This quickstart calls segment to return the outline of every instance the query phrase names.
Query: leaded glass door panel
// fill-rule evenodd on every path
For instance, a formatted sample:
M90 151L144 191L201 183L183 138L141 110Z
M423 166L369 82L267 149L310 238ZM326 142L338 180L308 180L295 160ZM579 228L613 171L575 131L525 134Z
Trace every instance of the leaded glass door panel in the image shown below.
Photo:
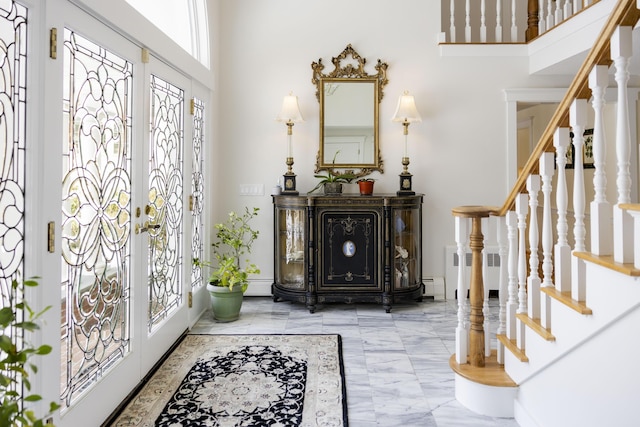
M147 273L144 279L146 285L145 356L142 360L143 370L149 369L188 326L187 293L191 285L191 236L192 225L185 194L191 191L191 151L187 151L185 141L190 141L191 135L192 118L188 113L190 80L152 56L147 68L148 73L145 77L145 100L148 110L148 126L145 126L146 166L141 181L146 197L144 212L140 220L142 228L140 234L146 247L144 254L146 258Z
M185 283L190 287L192 270L185 267L185 259L190 259L191 222L185 221L185 186L190 190L191 152L184 149L188 79L151 57L150 63L141 63L141 49L84 15L72 29L61 27L58 34L63 40L58 66L61 70L62 103L61 174L60 267L61 332L60 349L61 368L60 393L63 409L56 425L67 426L100 423L127 395L188 326ZM70 6L64 18L82 13Z
M135 254L136 245L132 237L134 151L132 147L134 115L133 106L134 86L139 68L127 54L133 55L135 51L124 39L109 48L91 41L110 31L97 24L93 31L83 32L63 29L62 76L62 162L60 239L61 275L60 301L62 314L60 332L61 377L60 384L61 412L64 423L69 425L91 416L100 394L109 396L103 404L115 402L132 386L139 375L139 366L132 356L135 352L132 296L138 294L133 285L139 259ZM122 376L124 380L114 382L114 376Z

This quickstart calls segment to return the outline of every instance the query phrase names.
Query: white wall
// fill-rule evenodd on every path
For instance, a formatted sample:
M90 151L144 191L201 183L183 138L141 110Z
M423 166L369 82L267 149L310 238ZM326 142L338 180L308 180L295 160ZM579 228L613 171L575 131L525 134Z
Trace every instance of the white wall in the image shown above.
M294 157L299 191L306 192L315 186L313 173L318 145L318 105L312 83L311 63L322 57L326 73L332 70L331 58L339 54L350 43L367 62L370 74L377 59L388 62L388 82L380 107L381 152L385 167L384 175L373 175L377 179L375 191L393 193L397 190L403 150L402 125L390 121L400 94L407 89L414 95L423 121L410 127L409 142L410 170L414 175L414 191L425 193L423 277L444 276L444 246L453 243L453 222L451 207L470 204L501 205L507 194L506 115L503 88L566 86L566 82L556 83L552 77L529 77L527 58L481 57L440 57L437 39L440 29L440 2L419 0L348 0L303 1L291 0L221 0L220 13L219 99L220 111L215 147L218 157L214 162L216 184L215 215L218 219L230 209L239 209L246 205L261 207L262 213L258 220L261 234L251 259L262 268L261 282L270 284L273 278L272 219L270 189L285 171L286 143L285 125L274 120L279 111L283 97L292 91L298 96L305 122L294 126ZM265 196L240 196L238 186L243 183L265 185Z

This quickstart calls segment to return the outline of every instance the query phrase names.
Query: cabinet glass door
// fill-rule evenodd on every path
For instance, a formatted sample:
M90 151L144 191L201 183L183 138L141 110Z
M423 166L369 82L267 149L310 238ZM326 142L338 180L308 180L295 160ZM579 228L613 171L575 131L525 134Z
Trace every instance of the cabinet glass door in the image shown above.
M278 210L278 232L280 235L276 242L277 258L276 264L277 272L276 276L280 279L279 284L285 287L293 289L304 289L305 261L305 223L306 213L304 209L294 209L284 208Z
M421 237L420 223L421 217L419 208L408 208L406 209L395 209L393 216L394 245L393 274L393 285L395 289L401 289L415 286L420 281L421 275L421 254L420 235Z

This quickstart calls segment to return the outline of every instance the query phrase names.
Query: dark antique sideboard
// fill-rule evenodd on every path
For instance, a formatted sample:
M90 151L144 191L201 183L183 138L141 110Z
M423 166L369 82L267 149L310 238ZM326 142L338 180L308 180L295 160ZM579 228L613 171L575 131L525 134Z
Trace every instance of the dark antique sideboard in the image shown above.
M367 196L351 194L336 195L273 195L274 213L274 281L271 292L275 301L286 300L305 303L310 312L314 312L317 304L328 302L369 302L382 304L386 312L390 312L392 304L400 300L410 300L421 301L424 289L421 277L422 235L422 195L398 196L394 194L382 194Z

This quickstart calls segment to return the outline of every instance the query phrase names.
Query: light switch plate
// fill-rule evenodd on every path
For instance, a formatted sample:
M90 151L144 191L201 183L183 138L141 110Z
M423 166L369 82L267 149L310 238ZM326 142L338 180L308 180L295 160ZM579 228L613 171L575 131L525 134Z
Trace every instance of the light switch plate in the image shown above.
M260 196L264 195L264 184L240 184L240 195L249 196Z

